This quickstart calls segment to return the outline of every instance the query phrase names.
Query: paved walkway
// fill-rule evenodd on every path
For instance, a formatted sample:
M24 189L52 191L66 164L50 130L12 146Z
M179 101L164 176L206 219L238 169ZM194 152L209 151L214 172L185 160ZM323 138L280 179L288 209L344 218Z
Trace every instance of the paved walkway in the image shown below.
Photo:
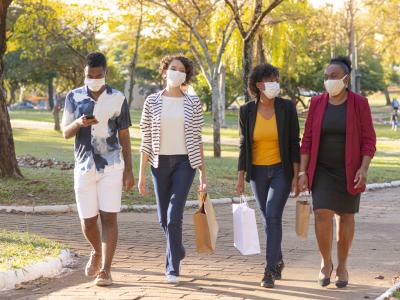
M94 287L91 281L83 276L83 268L89 252L89 248L80 231L77 215L58 215L54 216L38 215L16 215L0 214L0 226L14 230L28 230L67 243L76 252L82 255L72 273L61 278L51 280L47 284L20 290L0 294L0 299L170 299L309 299L322 300L345 299L373 299L391 286L391 278L400 273L399 188L373 192L363 195L361 211L357 218L357 231L350 259L350 285L347 289L339 290L332 285L328 288L320 288L316 283L320 260L313 232L307 242L297 239L294 232L294 201L290 199L284 217L284 254L287 267L284 271L284 280L278 281L275 289L269 290L259 287L259 283L264 267L264 255L242 256L232 247L231 205L217 206L217 212L220 223L221 231L218 241L218 249L214 255L204 256L196 255L194 251L192 220L193 209L185 212L184 239L188 254L182 266L182 282L176 287L164 283L164 241L154 213L124 213L120 215L120 240L113 269L114 286L107 288ZM384 280L374 279L376 275L384 275Z

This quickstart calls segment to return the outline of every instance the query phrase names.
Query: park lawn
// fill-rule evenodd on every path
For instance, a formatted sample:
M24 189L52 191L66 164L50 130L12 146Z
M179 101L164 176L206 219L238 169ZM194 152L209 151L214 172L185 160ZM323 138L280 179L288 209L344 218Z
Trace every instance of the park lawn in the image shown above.
M65 171L50 168L38 169L27 168L23 167L22 171L25 177L22 181L8 180L0 180L0 204L34 205L47 204L67 204L74 203L73 182L73 170ZM211 143L213 134L212 125L212 117L209 111L205 113L205 125L203 131L203 136L209 139L204 143L209 186L209 193L212 198L230 197L235 195L234 190L236 178L236 170L238 151L237 143L238 133L237 111L228 111L226 117L226 128L221 128L222 150L222 159L213 159L213 148ZM18 111L10 113L13 120L28 120L33 122L30 128L13 128L17 155L30 155L40 158L52 158L62 161L73 161L73 139L65 140L60 133L49 129L34 129L34 123L40 120L51 121L52 116L50 112L44 111ZM378 151L372 163L369 176L369 182L382 182L400 179L400 142L400 131L396 132L390 130L390 125L376 124L375 129L379 138L377 147ZM123 193L123 204L142 204L155 202L152 192L152 183L149 169L147 175L147 185L150 192L150 196L144 197L140 196L136 191ZM134 173L136 178L139 163L138 158L140 140L135 133L132 143ZM132 111L131 116L134 130L138 130L138 125L140 118L141 111ZM196 199L197 177L189 195L189 199ZM301 132L304 125L304 119L300 118ZM380 106L375 106L372 110L382 110Z
M74 203L73 180L73 170L62 170L51 168L43 168L35 169L23 167L21 169L24 176L22 180L6 179L0 180L0 204L11 205L11 204L26 205L65 204ZM17 155L30 155L40 158L53 158L60 161L73 161L73 140L65 140L61 134L52 130L40 129L14 128L13 132L16 146ZM204 146L208 171L208 179L210 183L210 195L214 198L218 198L233 195L236 173L237 146L227 145L222 146L224 158L220 159L213 158L213 149L212 144L206 142ZM152 193L152 183L150 170L147 171L147 183L150 195L146 197L140 196L136 191L123 193L123 204L134 204L155 203L154 197ZM137 175L139 160L139 150L140 140L133 137L132 142L133 163L135 178ZM196 191L198 179L196 178L189 195L189 199L197 199Z
M35 169L23 167L22 171L25 178L21 180L15 180L9 179L0 181L0 203L7 205L15 204L22 205L67 204L74 203L73 180L73 170L66 171L49 168ZM14 128L14 135L17 155L25 155L29 154L41 158L54 158L60 161L73 161L73 140L65 140L60 133L45 129L38 129ZM230 197L235 196L234 188L236 183L238 147L234 145L222 144L222 159L213 158L213 148L211 143L204 143L210 197L215 198ZM384 182L400 179L400 132L391 132L390 128L378 125L377 132L385 136L378 141L378 151L372 163L369 175L369 182ZM140 196L136 191L123 193L123 204L134 204L155 203L152 187L150 169L147 174L147 184L150 195L145 197ZM133 137L132 145L134 172L137 178L139 159L138 155L140 140ZM196 178L188 199L196 199L196 191L198 179ZM231 136L223 134L223 140ZM250 191L249 186L246 191Z
M54 121L53 116L51 111L45 110L11 110L10 112L9 110L10 119L13 120L21 120L39 122L52 122Z
M369 102L371 106L384 106L386 103L386 99L384 94L380 92L378 92L367 96ZM399 101L400 99L400 92L391 92L390 94L390 98L392 99L397 98Z
M31 233L23 232L15 232L3 230L0 230L0 271L16 269L27 266L51 257L58 257L62 249L65 249L65 246L59 243Z

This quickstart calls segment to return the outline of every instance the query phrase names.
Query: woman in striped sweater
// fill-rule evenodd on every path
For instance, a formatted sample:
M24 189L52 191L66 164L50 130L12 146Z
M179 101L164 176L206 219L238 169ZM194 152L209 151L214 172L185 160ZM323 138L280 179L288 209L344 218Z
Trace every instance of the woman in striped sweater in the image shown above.
M197 96L187 94L181 90L190 82L193 72L193 63L185 57L177 55L164 57L160 65L160 74L166 82L166 88L159 92L151 95L145 101L140 124L142 136L139 180L138 185L139 193L146 195L146 163L150 161L155 194L157 203L159 221L166 237L166 280L170 283L177 283L180 270L180 262L185 256L185 251L182 241L182 222L184 209L188 193L193 182L197 167L200 173L199 179L200 181L199 190L205 190L207 186L205 174L204 155L202 141L202 130L203 122L202 106Z

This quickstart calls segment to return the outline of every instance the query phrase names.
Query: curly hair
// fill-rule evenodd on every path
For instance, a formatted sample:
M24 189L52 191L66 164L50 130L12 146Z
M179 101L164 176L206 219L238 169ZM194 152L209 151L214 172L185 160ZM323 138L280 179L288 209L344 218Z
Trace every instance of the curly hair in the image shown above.
M186 79L183 85L187 85L191 83L192 78L194 75L194 65L192 61L188 58L182 55L178 54L179 55L168 55L162 58L160 65L159 74L162 75L164 71L168 69L170 65L173 60L177 60L181 62L184 66L185 67Z
M279 69L270 64L260 64L253 68L253 69L250 74L248 84L248 90L251 96L257 99L259 99L261 93L259 89L256 85L258 82L262 82L264 78L277 77L279 77Z

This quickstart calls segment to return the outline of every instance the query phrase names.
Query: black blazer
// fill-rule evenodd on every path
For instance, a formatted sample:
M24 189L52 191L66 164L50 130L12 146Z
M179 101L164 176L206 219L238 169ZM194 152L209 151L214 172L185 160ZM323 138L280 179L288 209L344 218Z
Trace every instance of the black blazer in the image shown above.
M294 172L293 167L293 162L300 162L299 137L299 123L296 109L291 101L280 98L276 98L274 103L277 125L281 159L287 178L292 180ZM240 139L240 151L238 165L238 170L246 172L246 181L250 181L252 162L252 153L253 135L257 113L257 100L246 103L240 107L239 125Z

